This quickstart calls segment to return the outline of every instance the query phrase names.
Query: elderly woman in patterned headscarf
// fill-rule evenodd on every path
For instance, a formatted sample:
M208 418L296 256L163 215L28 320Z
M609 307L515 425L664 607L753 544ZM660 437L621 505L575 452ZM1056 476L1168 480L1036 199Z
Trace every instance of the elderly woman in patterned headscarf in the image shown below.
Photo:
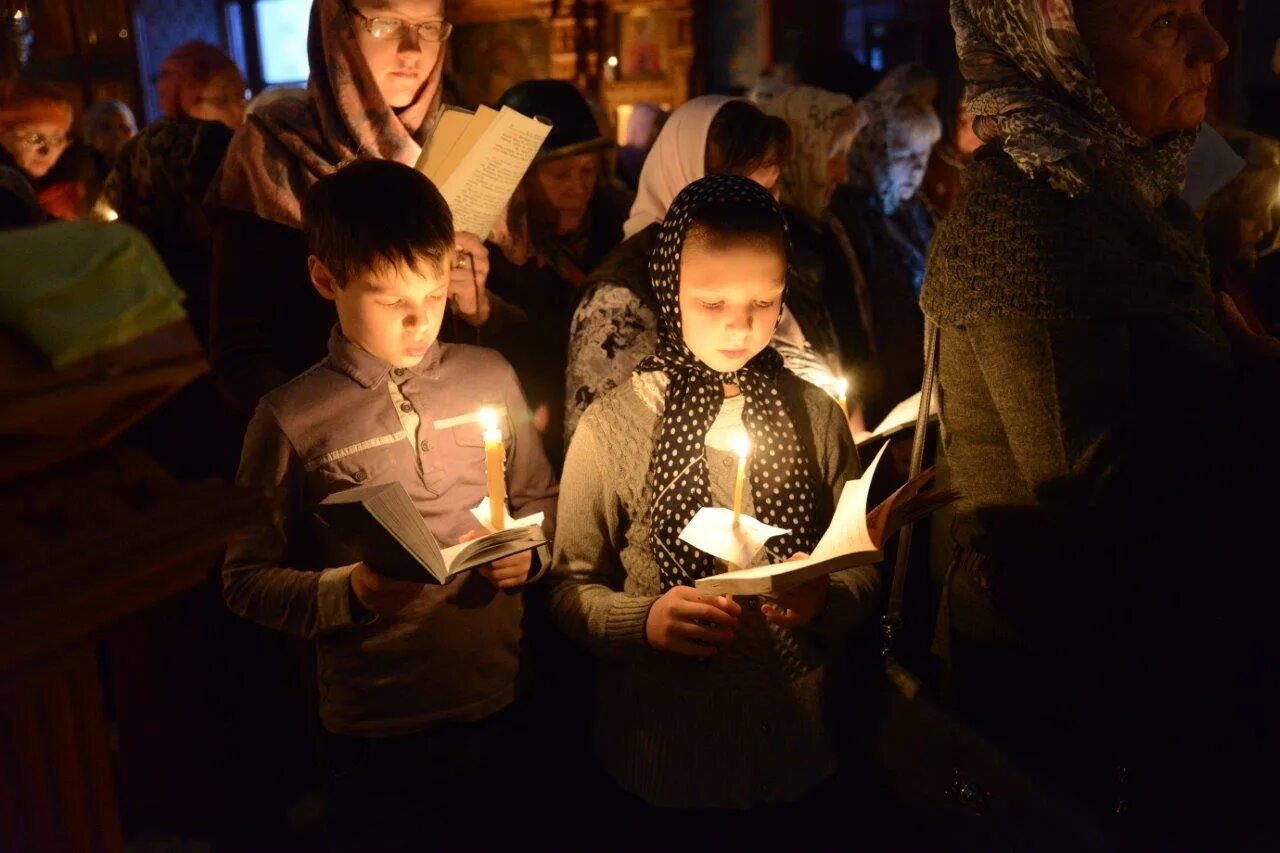
M834 295L833 314L847 319L837 326L846 357L853 364L865 420L869 426L879 422L895 404L918 391L922 372L921 351L921 317L917 303L934 226L918 193L930 152L942 133L940 122L930 106L908 93L878 90L859 102L868 119L849 152L847 182L836 190L830 205L831 219L853 279L849 288Z
M1218 820L1194 761L1216 753L1211 736L1228 728L1213 702L1232 700L1222 681L1225 614L1247 622L1248 570L1236 549L1249 531L1240 518L1226 519L1224 495L1240 494L1236 450L1247 443L1245 419L1237 420L1231 357L1215 315L1202 243L1191 210L1178 197L1216 64L1228 51L1198 3L1139 0L953 0L952 16L976 134L986 142L967 170L964 197L937 231L921 304L938 341L944 479L961 494L951 529L952 559L945 592L950 629L937 637L950 651L960 700L1027 763L1077 784L1100 809L1115 810L1120 799L1178 834L1177 817ZM1139 783L1125 793L1115 786L1124 777ZM1202 846L1179 834L1176 846ZM1220 595L1229 584L1234 605Z
M209 200L215 208L212 354L220 385L235 406L248 414L260 396L321 359L333 320L331 308L311 292L300 225L300 203L303 193L320 178L358 157L393 159L413 166L434 126L441 100L441 82L452 24L444 19L444 0L314 0L307 45L311 74L305 99L283 98L251 113L235 136ZM450 297L456 316L472 327L481 328L503 309L485 290L489 256L479 236L458 233L459 262L452 273ZM446 338L457 332L446 326Z

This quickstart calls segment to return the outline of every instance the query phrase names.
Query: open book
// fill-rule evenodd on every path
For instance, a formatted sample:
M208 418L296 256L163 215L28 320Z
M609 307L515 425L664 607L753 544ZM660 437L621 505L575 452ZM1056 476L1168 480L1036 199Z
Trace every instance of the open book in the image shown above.
M953 500L953 493L922 491L932 479L933 469L929 468L901 487L868 514L867 505L875 473L885 452L886 443L860 479L845 484L828 528L807 559L731 571L697 580L694 587L704 595L774 595L825 574L878 562L884 558L883 546L899 529ZM702 547L681 533L681 538L698 547Z
M898 403L873 430L870 435L859 440L857 445L860 449L875 445L883 440L895 437L904 432L913 432L918 415L920 400L920 391ZM929 417L931 423L936 423L939 415L936 396L931 402Z
M330 495L312 509L319 522L330 529L354 559L359 559L386 577L422 583L445 583L454 575L477 566L537 548L547 543L540 527L521 526L489 534L472 541L441 549L401 483L393 482L353 488Z
M467 231L485 240L539 150L552 126L545 119L528 117L508 107L496 110L482 105L475 113L456 107L447 107L442 113L415 166L435 184L450 207L456 231Z

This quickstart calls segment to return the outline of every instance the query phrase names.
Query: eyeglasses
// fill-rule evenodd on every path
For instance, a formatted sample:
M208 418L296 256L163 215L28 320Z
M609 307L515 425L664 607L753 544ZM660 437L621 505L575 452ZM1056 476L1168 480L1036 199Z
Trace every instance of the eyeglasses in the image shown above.
M54 134L48 135L37 132L25 132L15 131L12 136L21 144L32 149L41 149L46 148L55 149L67 147L71 140L70 134Z
M414 23L398 18L376 17L371 19L349 3L345 5L351 14L360 19L363 26L375 40L400 40L409 29L415 29L420 39L429 42L443 42L451 35L453 24L443 20Z

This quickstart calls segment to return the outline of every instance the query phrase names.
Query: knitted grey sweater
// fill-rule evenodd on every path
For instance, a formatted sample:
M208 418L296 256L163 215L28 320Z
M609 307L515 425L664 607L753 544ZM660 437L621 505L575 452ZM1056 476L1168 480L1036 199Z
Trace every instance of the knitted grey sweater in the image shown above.
M665 376L642 373L592 405L583 418L568 453L561 487L551 592L552 608L563 628L599 656L596 743L605 767L623 787L657 806L740 809L797 799L836 768L823 719L824 663L851 629L874 617L878 605L879 573L873 566L833 574L827 605L810 627L793 631L775 627L763 620L757 599L739 599L744 609L734 641L712 659L696 659L656 650L647 645L644 628L649 609L660 595L659 571L650 551L647 474L665 389ZM819 494L819 515L825 522L845 481L858 475L857 455L840 411L826 393L788 374L783 392L795 402L810 428L797 424L802 441L814 453L823 481ZM730 505L736 465L733 455L708 448L712 499L720 506Z

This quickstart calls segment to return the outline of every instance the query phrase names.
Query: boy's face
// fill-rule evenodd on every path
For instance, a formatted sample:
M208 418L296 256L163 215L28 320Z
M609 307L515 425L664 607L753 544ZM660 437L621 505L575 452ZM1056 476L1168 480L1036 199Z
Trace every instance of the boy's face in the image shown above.
M425 260L419 270L389 264L359 275L341 286L315 255L309 258L312 283L321 296L335 302L343 335L370 353L395 367L413 367L419 363L438 336L447 300L449 279L447 271L451 259L446 258L438 270Z
M679 297L684 341L695 356L714 371L728 373L738 370L769 344L779 317L786 270L783 259L776 251L766 247L748 244L710 250L697 241L686 243L681 256Z

